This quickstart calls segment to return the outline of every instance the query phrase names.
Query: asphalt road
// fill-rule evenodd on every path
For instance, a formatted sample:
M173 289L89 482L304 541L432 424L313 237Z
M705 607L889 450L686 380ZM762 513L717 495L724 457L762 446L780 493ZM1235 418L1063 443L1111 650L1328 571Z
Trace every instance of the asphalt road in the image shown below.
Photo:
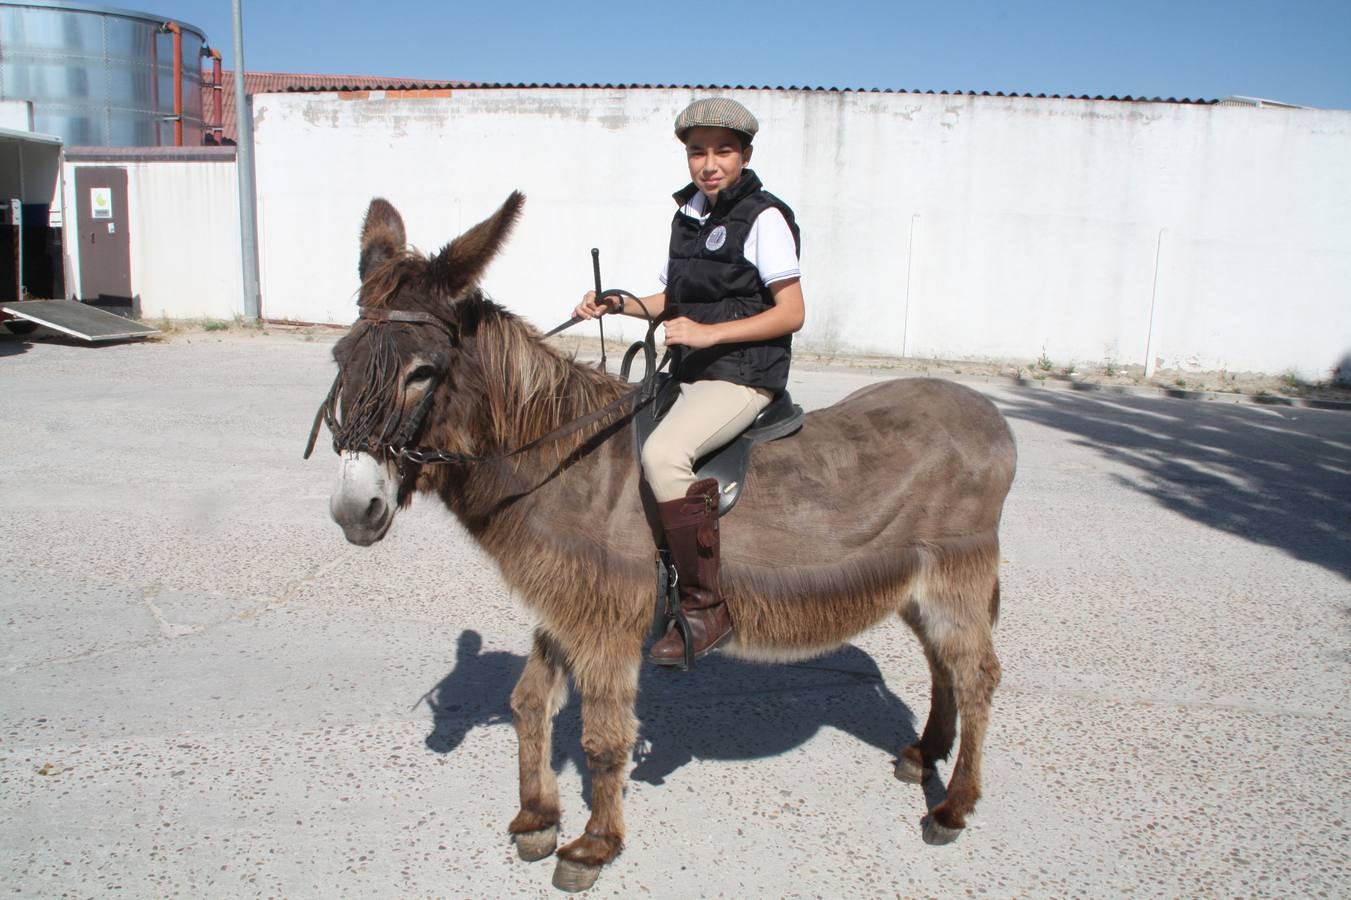
M311 418L331 379L328 342L293 335L199 334L161 342L100 347L0 339L0 889L24 896L549 896L551 864L518 862L504 830L516 806L516 761L507 697L529 646L530 617L448 513L419 501L375 548L349 547L326 513L336 461L325 449L307 464L299 458ZM1033 389L977 383L1008 414L1020 447L1019 475L1005 511L1002 621L995 636L1005 671L986 744L985 797L964 836L946 848L920 841L925 790L892 779L892 755L927 713L929 676L917 643L899 622L880 627L833 655L801 666L763 667L715 659L688 676L645 671L639 708L643 729L627 799L628 847L591 892L599 896L1227 895L1344 896L1351 893L1349 723L1351 708L1351 414ZM569 840L585 824L584 768L575 700L559 716L556 751ZM795 372L794 393L807 407L829 403L879 374L835 369Z

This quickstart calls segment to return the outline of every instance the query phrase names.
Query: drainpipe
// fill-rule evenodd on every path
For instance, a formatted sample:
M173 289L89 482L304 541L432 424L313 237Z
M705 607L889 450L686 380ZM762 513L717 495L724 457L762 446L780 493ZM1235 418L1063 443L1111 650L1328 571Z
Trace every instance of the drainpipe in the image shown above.
M183 105L182 82L182 38L180 26L173 22L164 22L161 27L161 32L168 32L173 34L173 66L174 102L173 120L175 124L174 132L175 138L174 145L179 147L183 146Z
M222 59L220 51L206 45L202 51L203 55L212 59L212 70L211 79L209 83L212 89L212 117L208 128L215 136L218 145L223 137L223 92Z
M911 285L914 257L915 235L920 215L916 213L912 214L907 257L907 266L901 347L901 357L906 359L909 355L908 332L909 316L911 301Z
M240 219L241 233L244 317L247 321L256 321L260 316L256 207L256 194L253 165L253 129L252 112L247 99L241 0L232 0L235 71L234 75L237 127L237 166L239 185Z
M1151 295L1144 368L1146 379L1154 377L1156 367L1155 340L1157 325L1158 290L1160 277L1162 246L1167 229L1160 227L1157 240L1154 279Z

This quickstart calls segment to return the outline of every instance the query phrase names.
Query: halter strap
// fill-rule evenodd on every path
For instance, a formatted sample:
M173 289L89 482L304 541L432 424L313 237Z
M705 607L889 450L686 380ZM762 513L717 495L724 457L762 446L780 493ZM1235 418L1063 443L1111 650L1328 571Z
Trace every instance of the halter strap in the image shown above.
M440 329L448 335L452 334L450 327L443 321L430 313L413 310L391 309L363 306L359 306L361 319L379 323L396 322L430 324Z
M571 421L538 438L507 452L487 455L474 455L439 449L407 447L407 442L413 440L429 407L432 394L428 393L414 410L414 414L395 438L396 443L384 445L398 461L410 460L419 464L480 463L504 460L577 432L619 411L631 416L654 399L655 373L666 365L670 352L655 367L654 332L665 316L652 317L638 298L629 292L617 289L603 292L602 296L634 297L649 319L646 338L629 349L623 365L622 377L626 380L633 357L639 349L645 350L646 371L642 383L599 409ZM426 312L359 306L360 318L380 324L391 322L431 324L453 338L454 334L445 322ZM335 379L328 396L316 414L303 456L308 459L315 445L321 423L326 423L335 434L334 449L339 452L334 409L341 387L341 371ZM578 317L554 330L551 334L582 320Z

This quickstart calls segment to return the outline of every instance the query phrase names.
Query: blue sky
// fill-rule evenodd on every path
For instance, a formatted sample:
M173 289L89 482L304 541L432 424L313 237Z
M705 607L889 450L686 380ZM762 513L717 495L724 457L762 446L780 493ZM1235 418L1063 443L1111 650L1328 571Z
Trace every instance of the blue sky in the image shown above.
M1215 98L1238 94L1319 107L1351 109L1351 0L1138 0L1027 0L912 3L907 0L639 2L539 2L420 0L244 0L246 66L253 70L383 75L445 80L525 82L767 85ZM133 7L198 25L231 65L234 55L230 0L164 0L162 6L136 2Z

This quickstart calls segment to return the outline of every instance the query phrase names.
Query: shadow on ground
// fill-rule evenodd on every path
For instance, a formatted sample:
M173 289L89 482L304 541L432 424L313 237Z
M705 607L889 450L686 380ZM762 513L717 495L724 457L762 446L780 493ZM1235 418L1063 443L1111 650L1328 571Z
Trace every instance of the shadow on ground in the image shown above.
M804 744L824 726L834 727L884 752L889 761L902 746L917 740L910 708L887 688L872 657L848 644L833 653L809 662L786 665L753 665L714 655L700 662L690 673L667 672L646 664L642 669L637 711L641 726L631 778L657 785L694 758L748 760L775 756ZM525 656L502 652L483 652L479 633L468 629L461 634L455 667L425 698L434 718L426 746L439 754L452 752L475 726L511 723L510 693L525 664ZM580 705L574 692L556 720L553 766L558 770L569 760L589 783L585 757L580 744ZM942 798L930 796L930 805Z
M10 333L0 328L0 357L4 357L17 355L27 352L33 344L26 337Z
M1008 417L1035 422L1077 436L1075 442L1137 470L1139 479L1117 476L1122 483L1141 490L1168 508L1207 525L1273 547L1351 578L1351 413L1297 409L1270 410L1258 407L1145 397L1100 396L1039 390L1022 392L999 404Z

